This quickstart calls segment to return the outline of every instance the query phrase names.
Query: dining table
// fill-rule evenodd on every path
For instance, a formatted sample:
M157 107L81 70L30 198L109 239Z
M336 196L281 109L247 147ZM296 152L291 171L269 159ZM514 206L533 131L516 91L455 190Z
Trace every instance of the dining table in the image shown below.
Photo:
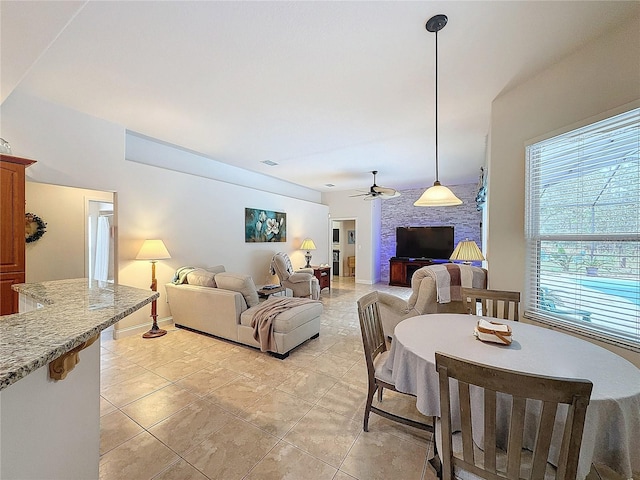
M393 380L397 390L416 396L416 408L426 416L440 417L439 382L435 364L435 353L440 352L470 361L525 373L555 377L588 379L594 384L586 416L578 468L578 479L586 478L593 463L605 465L627 479L640 478L640 369L627 360L604 348L586 340L554 330L527 323L465 314L428 314L405 319L396 326L392 340L389 355L383 367ZM474 334L474 327L481 318L511 326L513 342L509 345L479 341Z

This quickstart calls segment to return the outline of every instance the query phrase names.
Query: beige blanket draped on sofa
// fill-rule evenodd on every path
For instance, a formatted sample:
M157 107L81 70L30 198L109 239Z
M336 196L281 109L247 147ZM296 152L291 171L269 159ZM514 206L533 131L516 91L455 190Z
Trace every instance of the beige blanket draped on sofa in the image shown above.
M271 297L263 302L261 305L257 307L250 326L254 328L253 338L260 343L261 351L276 351L275 339L273 327L273 323L276 317L281 313L291 308L308 303L319 303L318 301L299 297Z

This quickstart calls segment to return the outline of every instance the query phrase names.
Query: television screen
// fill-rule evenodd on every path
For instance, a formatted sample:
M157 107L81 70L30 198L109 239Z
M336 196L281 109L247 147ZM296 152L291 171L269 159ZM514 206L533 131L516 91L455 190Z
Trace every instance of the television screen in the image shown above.
M439 226L437 227L397 227L396 232L396 257L407 258L442 259L448 259L454 251L454 227L450 226Z

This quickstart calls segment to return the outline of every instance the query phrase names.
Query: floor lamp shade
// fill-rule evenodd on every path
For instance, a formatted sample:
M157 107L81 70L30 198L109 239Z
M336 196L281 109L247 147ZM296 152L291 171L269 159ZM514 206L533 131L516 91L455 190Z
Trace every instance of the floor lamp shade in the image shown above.
M171 257L165 245L162 240L156 239L151 240L145 240L136 257L136 260L155 260L170 259Z
M141 248L136 257L136 260L147 260L151 262L152 268L152 282L150 287L153 292L157 291L157 282L155 274L155 268L157 260L170 259L171 257L167 249L162 240L155 239L153 240L145 240ZM153 338L165 335L167 332L159 328L157 324L157 307L156 300L153 300L151 304L151 315L153 322L151 330L143 334L143 338Z

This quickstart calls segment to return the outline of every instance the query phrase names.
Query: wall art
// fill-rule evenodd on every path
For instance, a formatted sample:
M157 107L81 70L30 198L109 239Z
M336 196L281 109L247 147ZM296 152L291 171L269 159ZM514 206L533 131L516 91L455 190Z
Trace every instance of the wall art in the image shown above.
M252 208L245 208L245 242L286 242L286 213L272 211Z

